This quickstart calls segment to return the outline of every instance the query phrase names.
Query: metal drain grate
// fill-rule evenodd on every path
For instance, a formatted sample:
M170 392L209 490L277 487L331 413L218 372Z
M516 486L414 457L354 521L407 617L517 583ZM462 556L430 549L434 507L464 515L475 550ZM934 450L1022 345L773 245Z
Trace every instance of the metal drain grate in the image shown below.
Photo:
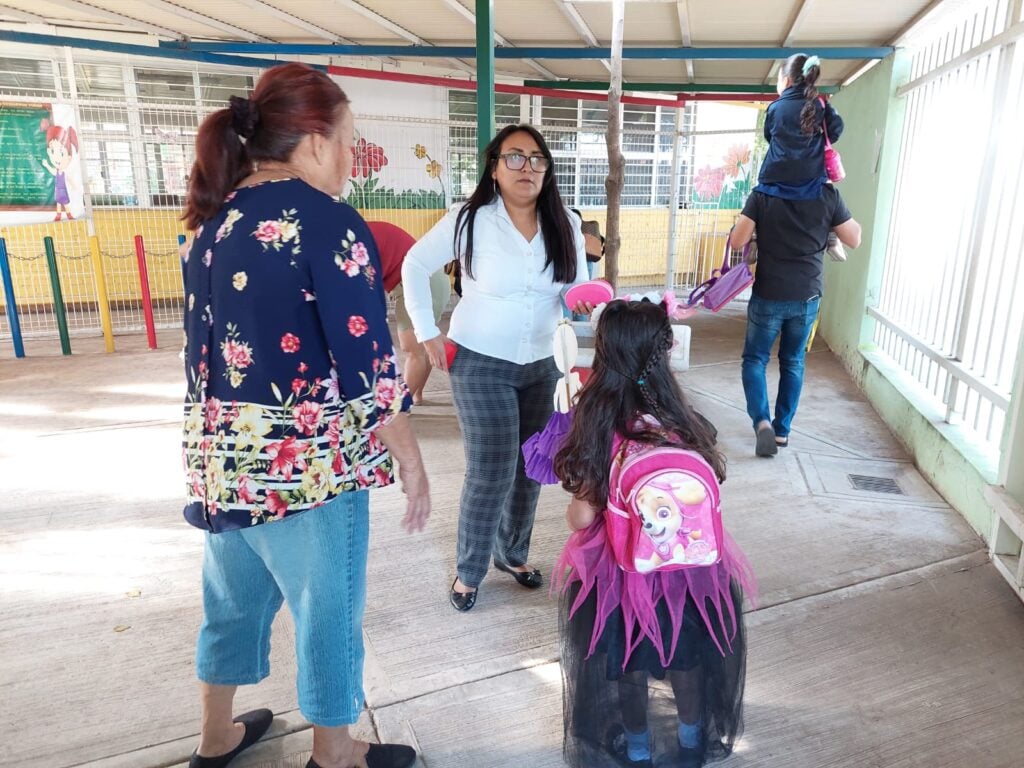
M861 491L899 495L906 495L905 491L900 487L894 479L886 477L856 474L848 474L847 476L854 489Z

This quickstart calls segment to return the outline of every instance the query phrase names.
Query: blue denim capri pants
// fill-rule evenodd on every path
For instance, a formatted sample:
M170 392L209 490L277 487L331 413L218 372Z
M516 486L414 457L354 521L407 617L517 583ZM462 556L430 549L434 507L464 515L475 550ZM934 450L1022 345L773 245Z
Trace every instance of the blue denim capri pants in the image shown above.
M364 696L362 684L364 653L362 626L365 604L368 533L368 491L342 493L323 506L278 521L246 529L206 535L202 577L204 618L198 637L196 656L197 676L204 683L229 686L255 684L268 676L271 624L283 601L287 604L295 622L298 706L304 717L314 725L331 727L354 724L363 708Z

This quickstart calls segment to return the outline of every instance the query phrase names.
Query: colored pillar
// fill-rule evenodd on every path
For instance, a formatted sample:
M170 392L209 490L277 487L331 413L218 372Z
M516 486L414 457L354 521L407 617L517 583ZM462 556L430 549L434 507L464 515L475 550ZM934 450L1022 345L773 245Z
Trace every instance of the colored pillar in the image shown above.
M184 292L185 273L186 265L184 257L180 255L179 262L181 271L183 292ZM181 247L185 245L187 241L186 235L182 234L178 234L177 241L179 249L179 254L181 251Z
M112 321L106 283L105 272L101 256L99 241L97 235L90 235L89 240L89 247L93 265L97 299L106 352L111 353L115 351L112 329Z
M137 263L140 285L142 305L147 336L148 345L150 349L157 349L157 342L153 307L145 253L144 241L142 235L136 235L134 239L137 259Z
M17 311L16 301L14 292L12 275L7 253L5 240L0 237L0 274L2 278L5 301L5 307L16 357L21 358L25 357L19 317Z
M52 237L46 236L44 240L44 246L54 302L54 310L61 344L62 354L71 355L70 341L66 314L57 265L54 246Z
M478 153L481 158L481 175L483 172L482 161L484 150L495 134L494 94L495 72L493 0L476 0L476 47L477 101L477 129Z

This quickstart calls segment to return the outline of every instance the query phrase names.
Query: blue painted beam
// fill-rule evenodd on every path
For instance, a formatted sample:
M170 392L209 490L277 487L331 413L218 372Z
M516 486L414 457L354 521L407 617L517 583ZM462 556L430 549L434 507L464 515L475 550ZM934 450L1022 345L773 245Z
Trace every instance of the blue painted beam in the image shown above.
M0 41L34 45L65 46L73 48L151 57L192 61L253 68L267 68L288 62L281 60L217 54L213 52L190 50L181 46L169 47L162 47L129 44L83 38L0 30ZM327 72L327 65L310 64L314 68Z
M205 52L264 54L407 57L474 58L476 49L469 46L291 44L269 43L204 43L188 41L160 41L162 47ZM783 59L798 52L830 59L883 59L894 51L892 47L819 47L800 48L772 47L631 47L623 49L623 59L672 60L764 60ZM611 48L585 47L495 47L495 59L556 59L569 60L588 59L599 60L611 57Z

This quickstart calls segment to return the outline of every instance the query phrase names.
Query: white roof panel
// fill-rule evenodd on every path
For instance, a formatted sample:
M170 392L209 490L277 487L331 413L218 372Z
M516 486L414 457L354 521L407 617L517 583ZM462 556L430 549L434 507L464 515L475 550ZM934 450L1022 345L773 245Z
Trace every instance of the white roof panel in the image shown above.
M159 27L196 40L245 40L245 35L232 33L232 26L276 42L322 44L338 37L362 44L407 45L410 34L431 44L472 46L476 35L469 16L475 8L474 0L149 0L85 0L81 6L64 6L50 0L5 0L14 7L23 7L78 36L103 35L113 29L148 33ZM690 0L682 3L653 1L626 3L625 46L681 46L679 8L685 9L693 46L780 46L792 30L793 47L820 45L877 46L896 38L933 0ZM568 2L564 0L494 0L496 32L514 46L584 46L584 38L569 17L571 8L603 47L610 43L611 2ZM696 60L693 66L696 79L705 82L763 83L773 62L761 60ZM623 64L627 80L686 80L686 63L680 60L658 61L632 59ZM607 80L608 72L597 60L546 60L537 62L560 78ZM532 79L546 76L521 60L499 59L497 71ZM823 80L835 82L857 68L862 61L825 61ZM423 66L466 75L447 60L401 58L402 66L413 71ZM372 57L335 57L335 61L371 67L381 59ZM124 16L123 21L95 16L89 9L89 5ZM283 52L279 59L301 58ZM964 0L945 0L952 7ZM186 17L174 6L191 11ZM385 22L371 18L378 13Z

